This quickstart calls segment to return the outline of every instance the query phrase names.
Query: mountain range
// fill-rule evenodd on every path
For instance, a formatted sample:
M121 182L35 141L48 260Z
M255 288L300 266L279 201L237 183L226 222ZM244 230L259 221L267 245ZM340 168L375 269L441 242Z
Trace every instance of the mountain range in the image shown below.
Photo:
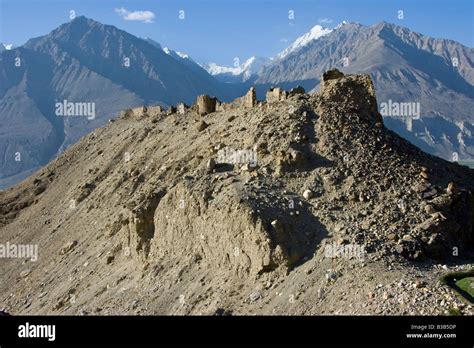
M474 86L474 50L451 40L430 38L393 24L382 22L372 26L344 22L332 29L316 26L290 44L288 48L271 58L253 57L233 67L223 67L213 63L199 64L188 55L162 46L150 38L141 39L111 25L105 25L85 17L78 17L44 36L32 39L23 46L1 51L0 56L0 187L12 185L44 165L79 139L118 115L121 110L138 106L159 104L165 107L179 102L192 103L199 94L210 94L226 102L244 94L254 84L261 100L267 89L273 86L288 88L301 85L307 90L315 91L319 89L319 79L325 70L336 67L345 73L369 73L375 84L378 102L393 105L405 103L418 104L419 115L386 115L385 120L386 125L425 151L449 160L474 160ZM58 117L54 106L65 101L76 103L92 103L96 109L94 117Z
M296 39L290 46L262 65L255 75L253 82L258 85L287 85L295 80L306 86L310 86L313 92L319 90L319 79L323 72L335 66L345 73L365 73L370 74L375 84L379 104L416 104L419 109L419 115L389 114L386 118L386 125L427 152L449 160L459 160L472 161L474 157L474 111L474 50L451 40L435 39L413 32L406 28L383 22L370 26L344 22L331 29L316 25L308 32ZM226 69L208 69L218 79Z
M78 17L70 22L62 25L47 35L29 40L24 46L2 52L0 56L0 125L1 179L7 179L4 185L17 181L43 165L87 133L101 126L126 108L147 104L173 105L179 102L191 103L198 94L211 94L225 100L235 97L238 89L219 82L196 64L191 67L147 41L136 37L112 26L102 24L85 17ZM55 113L55 104L64 100L79 103L95 103L96 116L92 119L84 117L58 117Z
M317 81L313 91L319 89L319 78L326 69L336 67L345 73L368 73L374 81L380 108L380 104L419 103L420 115L387 115L386 120L387 126L411 141L425 151L449 160L458 159L472 160L474 156L474 140L473 136L474 108L474 49L462 45L452 40L430 38L393 24L382 22L372 26L366 26L356 23L343 23L330 32L321 33L321 28L311 31L321 34L312 40L302 40L306 35L296 41L305 42L261 69L256 84L269 83L277 85L289 81L313 79Z
M239 65L237 61L235 66L231 67L223 66L218 65L215 63L204 64L203 66L208 72L210 74L220 81L228 83L250 82L254 82L258 77L258 73L262 67L270 63L272 59L269 58L252 56L243 63Z

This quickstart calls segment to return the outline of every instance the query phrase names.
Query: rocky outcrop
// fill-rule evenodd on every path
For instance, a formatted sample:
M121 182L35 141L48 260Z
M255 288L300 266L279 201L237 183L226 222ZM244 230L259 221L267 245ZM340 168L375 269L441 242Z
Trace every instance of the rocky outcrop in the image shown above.
M337 69L331 69L333 70L329 70L323 73L322 80L323 82L335 79L339 79L345 76L344 75L344 74Z
M293 88L289 91L289 96L293 96L299 94L305 94L305 90L304 88L300 86L297 86Z
M160 192L146 197L138 206L133 209L131 217L129 218L130 228L130 247L141 256L147 257L150 251L150 244L155 235L155 229L154 214L157 207L164 192Z
M345 75L335 69L324 74L322 78L322 82L320 94L325 103L331 103L334 110L341 116L345 113L357 114L361 117L371 122L378 123L384 122L378 111L375 90L371 79L369 75Z

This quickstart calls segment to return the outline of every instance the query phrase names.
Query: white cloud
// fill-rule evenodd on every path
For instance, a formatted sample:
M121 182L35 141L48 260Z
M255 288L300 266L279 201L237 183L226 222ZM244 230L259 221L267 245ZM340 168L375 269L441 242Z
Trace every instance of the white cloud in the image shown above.
M122 7L123 8L115 8L115 12L125 20L132 21L140 21L146 23L153 23L153 19L155 18L155 14L153 12L149 11L129 11L126 9Z
M321 20L320 18L318 22L322 24L329 24L333 22L333 20L329 18L322 18Z
M288 39L286 38L282 38L281 37L280 42L287 43L288 41Z

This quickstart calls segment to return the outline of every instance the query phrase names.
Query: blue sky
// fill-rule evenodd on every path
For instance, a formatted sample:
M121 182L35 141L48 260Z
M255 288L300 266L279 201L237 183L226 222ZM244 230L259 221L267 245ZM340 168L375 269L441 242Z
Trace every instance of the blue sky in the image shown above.
M199 62L214 62L225 65L232 65L236 56L242 61L253 55L271 57L285 48L295 39L317 24L332 28L343 20L369 25L382 21L394 23L429 36L452 39L474 48L474 0L251 0L85 0L0 0L0 42L22 45L30 38L46 34L56 27L69 20L69 11L74 10L77 15L84 15L106 24L114 25L139 37L149 37L170 48L185 52ZM397 18L399 9L405 11L403 20ZM289 19L289 11L293 11L295 19ZM179 18L180 10L184 11L184 19Z

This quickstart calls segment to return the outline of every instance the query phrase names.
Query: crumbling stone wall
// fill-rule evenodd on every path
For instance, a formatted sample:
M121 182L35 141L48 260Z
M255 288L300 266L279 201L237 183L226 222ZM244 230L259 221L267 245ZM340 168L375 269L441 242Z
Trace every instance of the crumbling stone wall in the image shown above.
M189 107L184 103L178 103L176 107L178 115L179 114L185 114L185 113Z
M282 100L286 100L288 97L288 92L283 90L279 87L274 87L267 91L266 96L266 100L268 103L277 102Z
M203 115L217 111L216 110L217 98L213 97L211 97L208 95L199 95L196 102L198 107L198 111L199 115Z
M383 123L382 117L378 112L374 86L369 75L358 74L354 75L345 75L336 69L334 69L325 73L322 77L321 89L320 93L326 103L332 103L338 113L342 115L349 113L356 113L365 118L371 122L379 123Z
M251 87L244 97L244 106L247 107L255 107L257 104L256 91L255 87Z

